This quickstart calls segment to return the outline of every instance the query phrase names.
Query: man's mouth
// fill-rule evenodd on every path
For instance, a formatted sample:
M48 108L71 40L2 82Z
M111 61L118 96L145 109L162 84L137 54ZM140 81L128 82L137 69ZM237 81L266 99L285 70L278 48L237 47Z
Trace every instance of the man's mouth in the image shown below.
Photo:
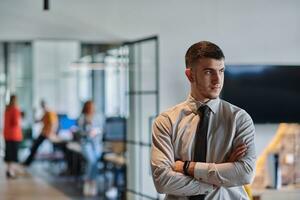
M213 90L217 90L221 88L220 86L215 86L211 87Z

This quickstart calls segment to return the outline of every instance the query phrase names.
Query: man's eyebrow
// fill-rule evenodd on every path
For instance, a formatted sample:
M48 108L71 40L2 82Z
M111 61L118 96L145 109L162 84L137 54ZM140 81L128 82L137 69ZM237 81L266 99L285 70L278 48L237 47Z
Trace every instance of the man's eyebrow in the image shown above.
M214 69L209 67L205 67L204 69L203 67L203 71L208 70L214 70Z
M204 69L203 67L203 71L207 70L216 71L223 69L224 68L218 69L217 69L209 67L205 67Z
M209 70L212 71L218 71L226 69L225 68L225 66L219 69L212 68L210 67L206 67L201 70L205 71Z

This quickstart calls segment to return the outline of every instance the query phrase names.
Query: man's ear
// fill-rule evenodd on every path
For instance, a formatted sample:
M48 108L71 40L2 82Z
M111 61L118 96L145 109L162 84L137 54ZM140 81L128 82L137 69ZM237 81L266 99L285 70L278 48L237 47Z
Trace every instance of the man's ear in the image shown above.
M191 68L186 68L185 73L185 74L191 83L192 82L194 81Z

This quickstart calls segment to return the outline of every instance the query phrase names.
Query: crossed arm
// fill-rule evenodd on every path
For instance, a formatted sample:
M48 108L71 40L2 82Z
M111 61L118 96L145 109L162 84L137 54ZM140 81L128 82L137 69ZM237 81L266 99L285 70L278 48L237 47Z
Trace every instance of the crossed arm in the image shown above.
M160 193L170 194L178 196L185 196L202 194L210 192L213 188L213 184L208 184L197 180L192 177L183 175L184 174L174 171L172 168L175 162L174 157L174 151L170 136L168 130L170 130L167 124L161 124L156 121L153 126L152 145L151 162L152 174L156 190Z
M159 120L154 123L153 128L153 143L151 163L154 183L158 192L182 196L189 195L196 195L210 192L214 186L221 186L228 187L245 185L251 182L253 178L255 162L254 131L254 127L251 119L245 121L240 125L233 143L234 149L226 162L217 164L211 163L192 162L188 170L189 177L183 174L183 161L174 161L174 151L171 140L170 133L170 125L167 123L163 123Z
M235 167L239 167L238 164L246 154L247 149L247 145L241 144L232 151L227 161L223 163L218 164L212 163L190 162L188 170L188 175L198 180L200 180L210 184L212 184L216 187L223 186L228 186L226 187L248 184L251 180L252 175L247 176L247 174L240 174L235 171L233 171ZM173 166L173 170L180 173L184 173L183 170L184 161L177 160ZM198 174L195 174L195 170L196 172Z

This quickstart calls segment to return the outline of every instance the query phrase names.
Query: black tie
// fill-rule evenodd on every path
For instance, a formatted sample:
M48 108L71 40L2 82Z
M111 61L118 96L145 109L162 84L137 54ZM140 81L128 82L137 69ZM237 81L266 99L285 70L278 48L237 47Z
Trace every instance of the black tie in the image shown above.
M201 106L198 110L198 113L201 115L200 118L199 122L197 126L196 134L195 138L194 157L193 161L198 162L206 162L207 142L207 134L209 121L210 113L209 108L207 105L203 105L205 106ZM204 200L206 195L198 195L194 196L190 196L189 199L192 200Z

